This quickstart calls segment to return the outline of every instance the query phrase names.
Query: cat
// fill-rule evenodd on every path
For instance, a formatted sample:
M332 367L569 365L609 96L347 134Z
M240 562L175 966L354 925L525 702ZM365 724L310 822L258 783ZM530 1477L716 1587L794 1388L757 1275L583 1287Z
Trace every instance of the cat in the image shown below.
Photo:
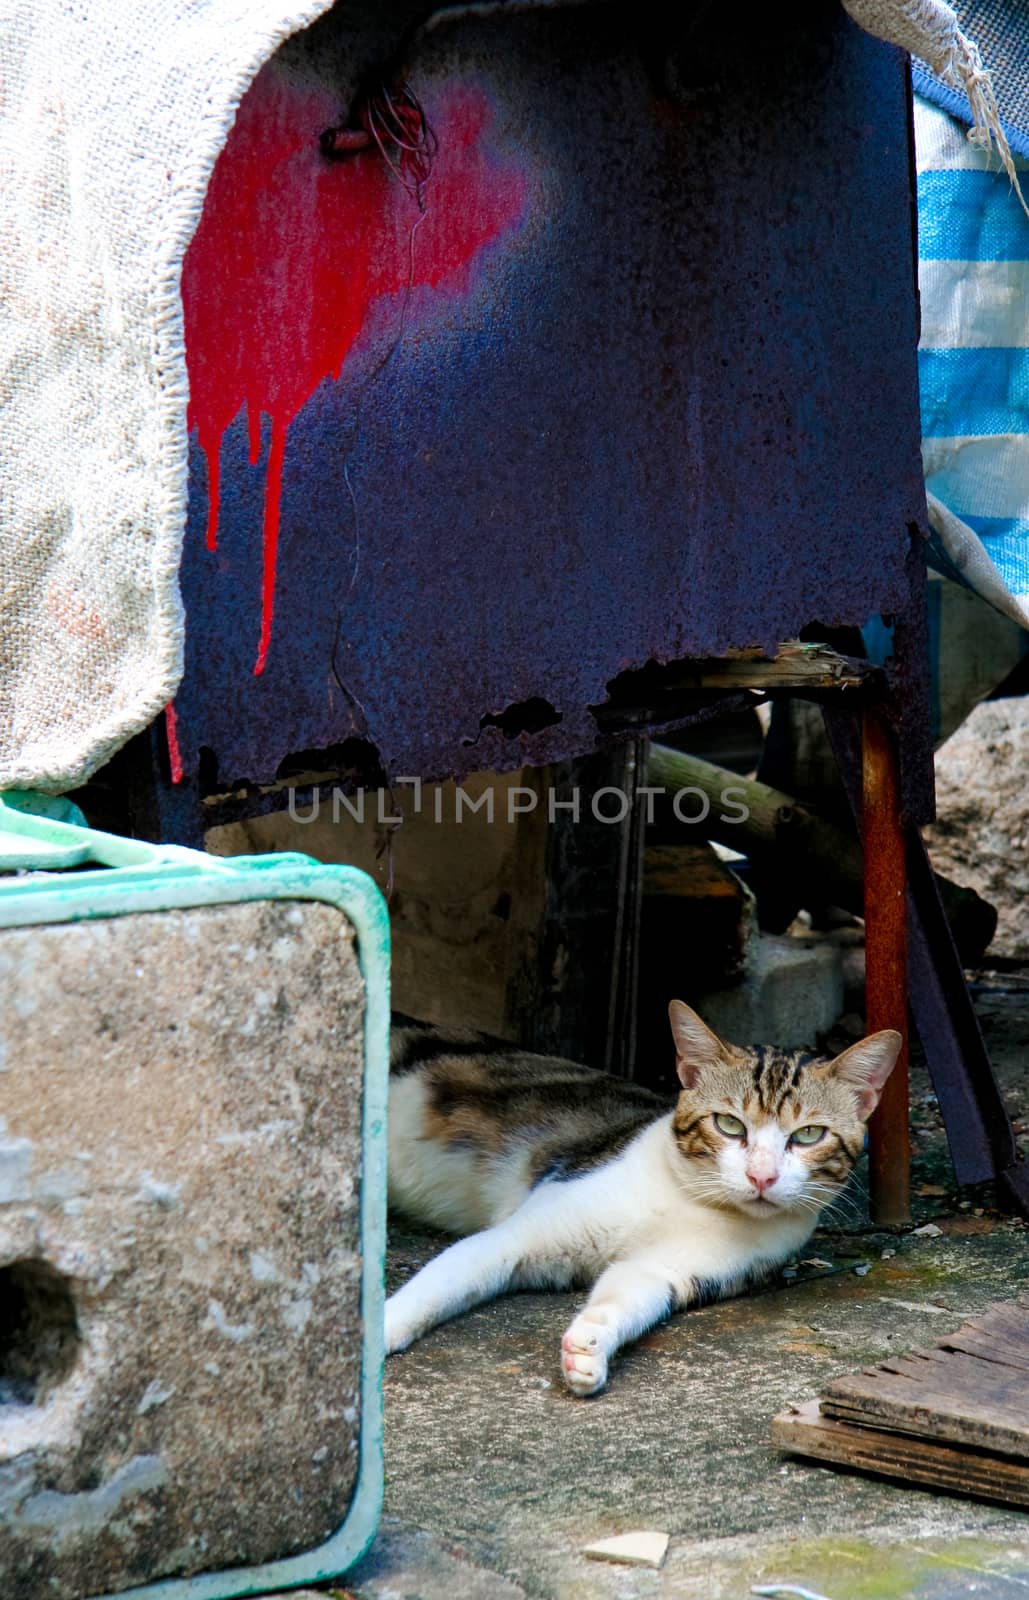
M673 1103L642 1087L563 1060L538 1056L470 1034L449 1036L418 1024L395 1027L391 1049L388 1155L390 1205L420 1222L465 1235L432 1260L387 1300L386 1354L402 1351L434 1326L508 1290L593 1288L563 1336L560 1359L564 1381L575 1396L594 1395L604 1387L613 1354L678 1308L734 1293L780 1266L805 1245L823 1209L840 1195L864 1146L865 1127L900 1051L901 1035L891 1029L868 1036L832 1060L774 1048L742 1048L725 1043L682 1001L669 1005L681 1089Z

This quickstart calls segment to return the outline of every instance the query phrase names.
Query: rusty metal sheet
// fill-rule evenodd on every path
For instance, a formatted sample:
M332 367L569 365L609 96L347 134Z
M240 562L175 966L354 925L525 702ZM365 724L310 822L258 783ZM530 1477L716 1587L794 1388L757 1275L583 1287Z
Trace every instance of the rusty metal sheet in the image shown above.
M648 7L609 6L464 8L413 28L411 7L342 7L288 47L254 81L215 174L184 277L192 436L190 508L182 571L187 613L187 668L175 711L183 774L207 790L273 779L297 751L360 758L387 775L434 776L562 759L593 748L609 681L632 668L788 638L813 621L850 625L906 605L909 528L924 521L915 364L916 328L905 61L826 5L749 13L746 32L724 8L709 8L684 41ZM368 63L388 51L389 20L439 145L421 209L374 149L330 162L318 134L345 113Z

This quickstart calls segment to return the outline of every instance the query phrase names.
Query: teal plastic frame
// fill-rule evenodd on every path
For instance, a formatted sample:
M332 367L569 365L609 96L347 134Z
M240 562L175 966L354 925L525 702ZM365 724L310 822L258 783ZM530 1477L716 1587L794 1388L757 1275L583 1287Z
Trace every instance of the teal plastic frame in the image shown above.
M155 846L94 831L53 817L54 802L42 797L8 794L0 798L0 870L28 869L40 876L0 878L0 927L22 927L164 910L274 899L320 901L337 907L354 927L365 990L363 1129L363 1167L360 1204L362 1248L361 1302L363 1329L359 1466L354 1492L343 1523L327 1541L307 1552L270 1563L160 1581L91 1600L231 1600L338 1578L363 1555L378 1528L383 1492L382 1407L384 1264L386 1228L386 1113L389 1049L389 925L386 904L372 879L356 868L324 865L299 854L220 858L177 847ZM62 879L62 868L87 868Z

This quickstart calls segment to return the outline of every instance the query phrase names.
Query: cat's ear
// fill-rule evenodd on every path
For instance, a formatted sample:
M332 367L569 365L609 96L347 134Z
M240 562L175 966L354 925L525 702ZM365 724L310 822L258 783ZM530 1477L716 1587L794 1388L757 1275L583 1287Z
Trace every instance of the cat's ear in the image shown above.
M903 1043L901 1034L894 1030L884 1030L866 1037L843 1052L830 1064L829 1073L851 1086L858 1095L861 1118L866 1121L874 1111L883 1088L896 1064Z
M724 1048L722 1042L691 1008L679 1000L672 1000L669 1006L669 1016L676 1048L678 1076L684 1088L693 1088L702 1069L724 1059Z

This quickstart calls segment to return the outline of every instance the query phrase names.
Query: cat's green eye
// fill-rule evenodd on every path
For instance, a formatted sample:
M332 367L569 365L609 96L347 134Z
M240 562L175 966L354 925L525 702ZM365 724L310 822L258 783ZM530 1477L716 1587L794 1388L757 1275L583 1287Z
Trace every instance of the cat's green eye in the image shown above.
M809 1125L795 1130L791 1138L791 1142L804 1146L810 1146L819 1142L826 1133L826 1127L817 1125Z
M715 1114L713 1120L718 1130L726 1136L737 1138L744 1136L746 1131L744 1123L739 1119L729 1114Z

